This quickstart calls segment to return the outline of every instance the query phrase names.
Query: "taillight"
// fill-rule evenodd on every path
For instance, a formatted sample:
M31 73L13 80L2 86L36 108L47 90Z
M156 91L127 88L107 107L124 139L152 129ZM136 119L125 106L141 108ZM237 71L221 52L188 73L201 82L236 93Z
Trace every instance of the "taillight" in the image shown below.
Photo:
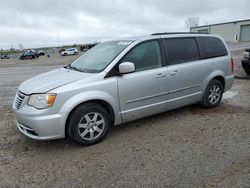
M234 62L232 57L231 59L231 72L233 75L234 71Z

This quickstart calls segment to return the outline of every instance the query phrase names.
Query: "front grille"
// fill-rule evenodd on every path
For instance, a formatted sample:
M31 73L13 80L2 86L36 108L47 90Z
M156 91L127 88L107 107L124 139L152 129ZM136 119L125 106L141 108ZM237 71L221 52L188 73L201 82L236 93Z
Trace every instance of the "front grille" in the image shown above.
M15 108L18 109L21 107L22 103L25 98L25 95L19 91L17 94L15 102Z

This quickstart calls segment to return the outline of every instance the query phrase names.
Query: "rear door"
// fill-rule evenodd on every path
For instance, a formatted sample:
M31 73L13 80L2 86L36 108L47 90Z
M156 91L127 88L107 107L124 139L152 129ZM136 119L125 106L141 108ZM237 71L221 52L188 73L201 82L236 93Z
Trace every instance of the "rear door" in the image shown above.
M130 51L125 56L122 60L122 62L130 62L135 63L136 71L132 73L122 75L117 77L118 83L119 96L120 106L122 118L124 122L143 117L163 111L166 107L167 96L168 88L166 74L166 67L163 68L163 60L161 52L160 44L158 40L151 40L139 44Z
M204 80L208 74L212 69L206 61L201 61L200 58L197 42L195 37L188 37L186 38L170 38L164 39L165 43L167 64L168 65L167 74L169 86L169 97L168 95L169 102L168 106L170 109L192 103L201 99L201 87Z

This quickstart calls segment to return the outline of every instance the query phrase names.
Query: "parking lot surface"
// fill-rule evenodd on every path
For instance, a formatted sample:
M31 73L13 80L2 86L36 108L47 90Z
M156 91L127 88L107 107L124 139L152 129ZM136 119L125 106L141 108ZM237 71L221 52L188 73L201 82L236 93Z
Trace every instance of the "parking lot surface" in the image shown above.
M15 126L15 119L11 106L15 93L19 84L26 79L46 71L67 65L79 56L62 57L58 55L53 55L49 58L44 57L34 60L21 61L17 60L0 60L0 112L1 116L0 127L0 187L124 187L221 187L234 187L250 188L250 80L236 80L232 89L224 95L224 99L219 107L211 109L204 109L197 105L189 106L129 123L112 128L105 140L98 144L90 147L82 147L66 139L41 142L32 140L22 135ZM235 57L236 73L244 76L240 63L240 55L242 51L237 51L238 47L235 47L233 53Z

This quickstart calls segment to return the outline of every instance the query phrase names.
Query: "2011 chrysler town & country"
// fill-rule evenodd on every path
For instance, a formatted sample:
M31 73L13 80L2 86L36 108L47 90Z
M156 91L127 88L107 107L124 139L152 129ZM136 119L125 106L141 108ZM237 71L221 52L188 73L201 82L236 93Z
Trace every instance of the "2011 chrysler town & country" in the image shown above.
M233 62L226 44L223 39L217 36L207 34L175 33L170 34L160 33L149 36L123 39L105 42L101 43L90 50L68 66L39 75L24 82L19 87L12 107L16 116L17 126L22 133L31 138L41 140L58 139L67 136L79 143L85 145L95 144L103 139L111 126L137 119L187 105L200 102L205 107L214 107L219 105L224 92L231 88L234 80L233 71Z

